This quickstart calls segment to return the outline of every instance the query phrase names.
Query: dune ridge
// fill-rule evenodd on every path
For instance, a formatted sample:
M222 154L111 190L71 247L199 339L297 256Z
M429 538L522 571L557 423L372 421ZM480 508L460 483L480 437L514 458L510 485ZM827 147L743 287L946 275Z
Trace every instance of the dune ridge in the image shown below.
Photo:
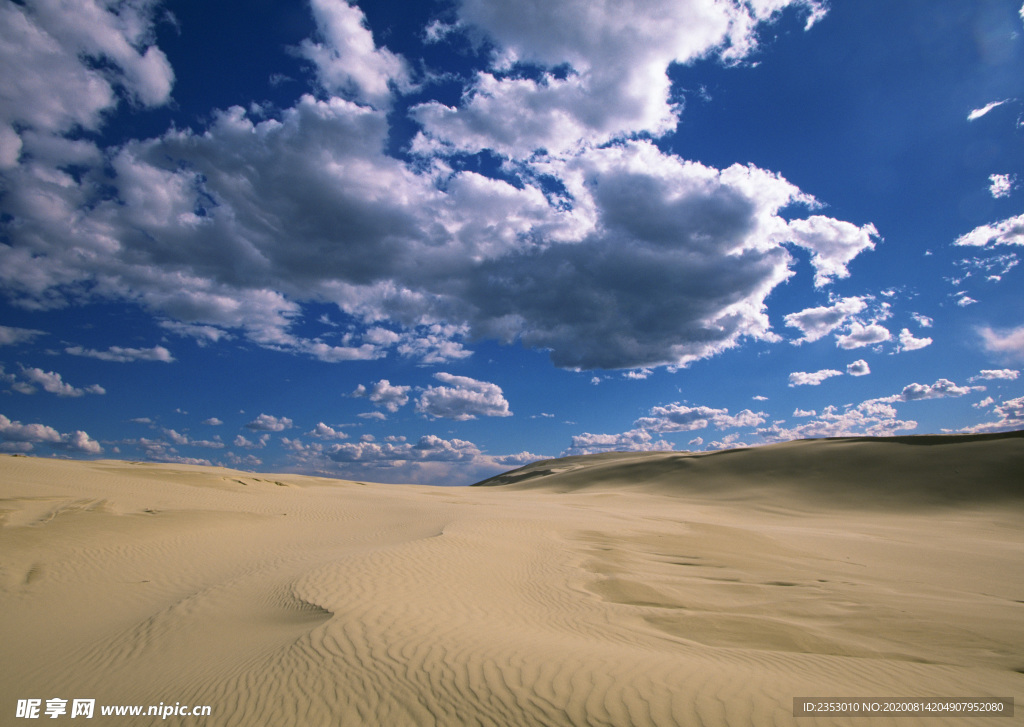
M95 698L98 705L210 704L211 717L96 717L93 724L260 725L883 725L893 718L792 717L796 696L1003 697L1024 695L1024 585L1018 573L1024 552L1020 433L956 440L823 440L711 455L619 453L537 463L486 482L503 486L456 488L386 485L183 465L0 457L0 714L0 724L13 723L18 699ZM904 717L900 725L949 725L949 718ZM963 716L955 724L993 725L1008 720ZM871 479L890 471L891 498ZM971 495L962 491L964 478L979 480ZM939 489L936 497L921 496L930 481Z

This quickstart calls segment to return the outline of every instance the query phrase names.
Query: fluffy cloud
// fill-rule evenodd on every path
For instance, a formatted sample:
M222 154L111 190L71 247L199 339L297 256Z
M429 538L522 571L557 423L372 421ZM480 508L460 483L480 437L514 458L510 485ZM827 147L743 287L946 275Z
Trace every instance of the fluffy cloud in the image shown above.
M368 390L361 383L352 394L357 397L367 397L376 405L384 408L391 412L396 412L409 401L408 393L411 387L407 386L392 385L388 379L381 379Z
M851 223L817 215L804 219L798 219L788 222L786 237L792 242L812 252L812 263L815 269L815 287L821 287L831 282L835 278L844 278L850 276L846 265L863 251L874 249L874 238L878 238L878 233L873 224L867 224L859 228Z
M758 435L770 442L819 437L860 436L890 436L902 431L911 431L917 427L917 421L898 419L896 409L889 404L874 399L855 406L848 406L841 409L834 406L826 406L818 416L811 412L794 413L794 416L803 415L815 416L812 420L794 427L783 427L779 422L757 430Z
M446 440L434 435L425 435L414 444L407 442L400 438L393 442L362 441L357 443L345 443L334 445L328 450L328 457L337 462L349 462L371 463L416 461L471 462L482 453L472 442L458 439Z
M1024 245L1024 213L990 225L982 225L961 236L955 241L953 245L982 247L992 245Z
M474 152L486 148L511 157L526 158L539 148L556 155L579 148L582 143L600 144L611 139L646 132L659 135L676 126L679 109L669 100L670 86L667 70L670 63L687 63L715 52L731 62L745 57L756 47L756 27L791 4L809 10L808 26L825 12L817 0L771 0L754 3L719 3L706 0L687 0L660 6L655 14L642 0L567 0L563 2L530 2L511 5L493 0L466 0L459 5L459 22L471 32L481 32L496 45L493 68L474 77L458 108L431 101L413 109L414 117L423 125L426 135L418 140L418 147ZM532 74L519 72L531 67L541 72Z
M512 414L499 386L492 383L480 381L468 377L439 372L434 377L444 385L428 387L419 398L416 405L418 411L436 418L448 418L460 421L474 419L478 416L491 416L506 417Z
M870 374L870 369L868 364L865 360L861 359L847 365L847 373L852 376L862 376Z
M103 451L99 444L83 431L62 434L52 427L36 423L26 424L11 420L0 413L0 438L3 442L2 448L6 451L32 451L36 444L44 444L54 449L90 454L98 454Z
M990 102L983 107L977 108L972 110L967 117L968 121L973 121L984 116L994 109L1008 102L1011 99L1005 99L1000 101Z
M572 437L571 446L563 452L561 456L567 456L591 454L609 451L672 451L672 445L664 440L655 440L649 432L643 429L636 429L617 434L596 434L586 433Z
M293 421L285 416L280 418L262 413L244 426L251 431L277 432L293 427Z
M1015 181L1015 176L1008 174L993 174L989 176L990 184L989 188L991 195L995 198L1000 198L1009 196L1013 188Z
M327 98L304 96L272 117L235 107L216 112L205 130L175 130L100 153L66 138L58 159L35 154L7 172L0 219L10 243L0 247L0 284L17 305L48 309L96 298L126 300L143 306L175 332L208 343L240 335L261 346L329 361L372 360L396 352L433 364L467 356L462 337L491 338L548 350L555 365L570 368L625 368L685 365L751 340L776 340L765 309L768 294L794 273L790 244L809 250L817 286L846 275L850 259L873 246L874 229L820 216L792 220L793 202L812 208L815 201L779 176L749 165L715 169L663 153L649 141L626 141L604 148L574 145L572 155L540 157L506 168L514 183L453 169L437 159L410 164L386 154L391 133L386 109L391 88L409 82L402 59L375 45L358 8L319 0L313 6L320 34L299 49L316 67ZM573 71L544 80L562 100L582 91L597 116L566 112L569 126L583 124L589 138L674 124L674 111L667 103L667 63L695 59L716 48L725 58L738 59L753 48L756 26L792 3L782 0L736 3L682 2L655 17L626 3L576 1L511 7L479 0L460 6L462 27L481 29L496 41L506 68L519 61L553 67L569 61ZM134 0L117 15L80 0L59 20L63 29L133 22L119 31L130 51L111 54L114 84L148 104L165 101L170 75L157 73L162 54L144 49L151 3ZM293 330L306 302L334 304L350 327L307 339ZM91 57L93 52L73 32L47 39L68 63ZM44 29L42 1L4 8L13 21ZM100 124L98 110L86 118L58 109L47 133ZM32 103L63 103L59 66L39 66L55 80ZM494 67L495 99L527 79L500 73ZM524 149L517 121L508 148ZM813 20L822 10L813 0L800 1ZM540 115L566 107L546 103L534 108ZM573 23L549 24L560 13L570 13ZM541 126L557 135L564 126L546 121ZM525 95L538 103L546 93L534 89ZM74 154L79 170L69 174L67 160ZM97 109L109 108L113 98L108 92Z
M106 351L101 351L75 346L66 348L65 352L72 355L89 357L111 362L148 361L172 362L175 360L167 348L158 345L151 348L128 348L117 346L112 346Z
M844 349L850 349L859 348L890 340L891 334L886 328L876 323L867 325L857 322L851 324L848 334L836 336L837 345Z
M1024 428L1024 396L1003 402L993 407L993 413L997 418L993 421L983 423L972 427L968 427L961 430L967 432L983 432L1006 431Z
M897 351L911 351L920 349L928 346L932 344L933 338L915 338L908 328L903 328L898 337L899 343Z
M716 409L704 406L692 407L676 403L652 407L648 416L636 420L633 425L644 430L659 432L669 432L688 431L706 428L710 425L720 429L749 426L757 426L765 421L763 412L756 413L746 409L732 416L726 408Z
M129 0L114 7L108 2L80 0L71 3L54 0L37 0L29 3L4 3L0 8L0 88L0 168L16 166L21 152L52 154L59 146L64 153L92 154L90 143L57 143L52 136L78 128L97 130L105 113L118 103L118 88L133 102L152 107L168 101L174 75L164 53L148 42L152 35L151 21L157 2L150 0Z
M840 299L831 305L805 309L785 316L784 320L787 326L798 328L803 333L803 337L795 343L812 342L818 340L837 328L843 326L850 317L864 310L867 306L863 297L849 297Z
M825 380L831 377L843 375L843 372L832 369L824 369L814 372L792 372L789 376L789 387L807 385L816 386L821 384Z
M304 40L299 48L300 54L314 64L322 87L330 94L346 96L384 109L391 105L391 86L407 87L410 78L407 66L403 59L384 48L376 48L371 31L366 26L365 15L360 9L341 0L312 0L311 5L321 38L317 40Z
M984 391L985 387L981 386L971 387L960 387L950 380L942 378L931 385L924 385L916 383L912 383L904 387L898 398L903 401L955 397L963 396L974 391Z
M40 386L44 391L63 397L80 397L88 393L101 395L106 393L105 389L98 385L93 385L83 388L74 387L63 380L61 374L52 371L48 372L38 368L23 368L21 374L23 381L17 382L13 388L21 393L31 394L36 391L35 386Z
M307 435L327 439L347 439L349 435L342 431L336 430L320 421Z

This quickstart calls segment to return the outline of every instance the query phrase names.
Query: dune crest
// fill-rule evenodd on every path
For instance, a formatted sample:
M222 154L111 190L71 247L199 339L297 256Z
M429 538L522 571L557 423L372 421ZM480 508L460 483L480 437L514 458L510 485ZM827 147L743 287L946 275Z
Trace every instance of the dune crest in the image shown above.
M891 724L891 718L794 718L794 696L1004 697L1024 695L1024 585L1018 575L1024 548L1020 434L934 442L827 440L716 454L614 454L537 463L498 478L506 486L465 488L382 485L191 466L0 456L0 658L8 668L0 685L0 724L14 723L19 699L94 698L99 705L209 704L212 716L159 719L174 725L842 725ZM154 716L101 718L93 724L153 725ZM948 718L907 718L900 725L953 724ZM955 724L993 725L1001 719L962 717ZM962 493L964 478L977 478L972 495ZM871 481L885 471L887 487Z

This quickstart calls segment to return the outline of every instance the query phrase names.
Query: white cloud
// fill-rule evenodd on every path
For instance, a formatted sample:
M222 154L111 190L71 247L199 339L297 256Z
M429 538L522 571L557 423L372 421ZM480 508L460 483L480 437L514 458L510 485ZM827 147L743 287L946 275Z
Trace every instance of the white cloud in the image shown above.
M788 5L801 6L809 12L809 25L824 13L824 6L814 0L731 3L690 0L663 5L655 13L640 0L569 0L562 2L511 4L494 0L467 0L459 5L459 20L468 28L481 31L497 46L492 70L477 74L457 108L431 101L413 109L414 117L423 125L428 138L419 140L420 147L447 146L456 150L475 152L487 148L512 157L526 158L541 147L554 155L579 148L582 140L595 144L641 132L659 135L676 126L679 109L669 101L670 84L666 71L671 63L685 63L716 53L730 62L746 57L756 46L756 28ZM516 73L518 63L541 68L538 78ZM569 73L557 74L553 70L569 65Z
M53 136L78 128L94 130L100 126L104 114L118 103L118 88L133 102L154 107L168 101L174 75L163 51L149 43L152 35L152 19L157 3L146 0L135 0L114 6L93 0L38 0L30 3L3 3L0 7L0 83L0 168L16 166L23 150L35 153L60 147L64 152L92 148L90 142L60 144Z
M322 43L307 39L300 44L299 53L315 64L320 83L328 93L352 98L379 108L389 108L392 100L391 85L406 88L411 78L405 60L385 48L377 48L362 10L342 0L311 0L311 5Z
M499 385L466 377L440 372L433 376L444 385L428 387L419 398L416 405L417 411L436 418L442 417L461 421L474 419L478 416L492 416L505 417L513 415Z
M33 341L36 337L47 334L44 331L14 327L0 325L0 345L13 345Z
M570 447L563 452L561 456L592 454L609 451L671 451L672 447L670 443L664 440L654 440L651 434L644 429L636 429L617 434L598 434L586 433L572 437Z
M787 315L783 318L787 326L798 328L804 334L803 338L799 339L794 343L812 342L818 340L837 328L843 326L850 317L864 310L867 306L863 297L849 297L840 299L831 305L811 308Z
M500 465L512 467L520 467L548 458L541 455L534 454L527 451L524 451L517 454L512 454L500 456L495 456L492 458L495 463Z
M993 174L989 176L990 184L989 188L991 195L995 198L999 198L1008 197L1011 193L1016 180L1015 175L1007 174Z
M105 389L97 384L82 388L75 387L63 381L61 374L52 371L48 372L38 368L22 368L21 375L25 381L19 386L14 387L18 392L29 394L36 392L34 385L42 387L44 391L63 397L80 397L87 393L101 395L106 393Z
M219 426L223 425L223 421L216 417L212 417L207 419L202 422L204 425L211 426Z
M254 442L241 435L237 435L232 442L234 446L248 449L261 448L266 447L270 439L270 433L264 433Z
M1024 359L1024 325L1011 329L999 331L986 327L979 329L985 351L1016 359Z
M993 421L962 429L959 431L972 432L983 432L1006 431L1024 428L1024 396L1003 402L993 407L993 413L997 418Z
M277 432L293 427L293 421L285 416L280 418L262 413L244 426L252 431Z
M862 376L870 374L870 369L868 364L865 360L861 359L847 365L847 373L852 376Z
M874 249L878 232L872 223L859 227L850 223L818 215L814 215L806 219L797 219L789 221L787 232L782 236L813 253L811 261L815 269L815 287L821 287L830 283L836 278L845 278L850 275L846 265L863 251Z
M832 369L825 369L814 372L792 372L789 376L789 387L807 385L816 386L821 384L825 380L831 377L843 375L843 372Z
M1024 213L992 224L980 226L957 238L953 245L962 246L972 246L983 247L989 245L1024 245Z
M412 386L392 385L388 379L382 379L373 384L369 392L361 383L353 393L354 397L368 397L375 405L383 407L391 412L396 412L409 401L408 393Z
M381 443L370 441L336 444L328 450L330 459L339 462L379 462L424 461L465 462L474 461L482 452L471 442L459 439L446 440L434 435L424 435L414 444L403 441Z
M307 432L307 435L325 439L348 439L348 434L342 431L335 429L320 421L311 431Z
M665 154L649 141L628 141L606 148L579 147L572 157L543 157L507 167L514 184L450 168L440 161L411 165L385 154L390 136L386 106L391 84L409 81L400 59L375 45L359 10L344 3L320 0L313 6L321 37L302 46L328 91L345 91L351 99L303 97L271 119L236 106L216 113L203 131L176 130L101 153L65 145L61 154L78 154L87 171L72 176L64 164L39 158L8 173L1 211L14 219L10 244L0 246L0 285L22 307L54 308L98 298L131 301L160 318L166 329L212 343L236 335L264 347L329 361L372 360L394 353L434 364L468 356L461 340L491 338L546 350L560 367L625 369L685 365L752 340L775 341L765 305L771 291L795 273L790 243L810 250L817 285L845 275L851 257L873 247L874 228L822 217L790 221L794 202L812 208L815 201L783 178L750 165L716 169ZM784 0L732 3L686 0L655 17L614 1L518 6L475 0L462 6L463 22L492 34L507 66L514 58L552 68L568 61L575 72L551 80L563 100L582 89L598 117L568 116L568 122L613 132L675 122L667 99L667 63L701 57L715 49L731 60L751 52L758 25L791 4ZM309 339L293 330L307 302L337 306L353 330ZM150 5L139 0L129 15L147 29ZM57 38L58 50L76 63L81 47ZM62 99L59 78L36 101ZM551 14L574 17L563 28L548 25ZM499 74L495 65L502 94L519 78ZM132 48L144 47L144 34L125 34ZM821 7L807 0L795 4L818 17ZM121 85L141 88L125 70ZM59 122L53 134L83 122ZM18 4L3 11L27 17ZM74 12L95 6L81 0ZM70 9L62 24L77 22Z
M837 346L847 350L863 347L890 340L891 336L890 332L883 326L876 324L864 325L858 322L851 323L848 334L836 336Z
M98 454L103 451L98 442L92 440L86 432L78 431L63 434L49 426L35 423L27 424L11 420L0 413L0 440L12 446L5 449L16 451L31 451L36 444L44 444L54 449L90 454Z
M805 417L812 417L817 415L816 410L803 410L797 407L794 411L792 416L804 418Z
M981 370L978 376L973 377L969 380L972 382L978 380L1016 380L1019 376L1019 371L1015 369L999 369L997 370Z
M963 396L974 391L985 391L985 386L961 387L947 379L941 378L931 385L924 385L916 383L911 383L904 388L898 397L900 401L911 401L927 399L958 397Z
M116 362L147 361L173 362L175 359L165 347L157 345L151 348L128 348L117 346L112 346L106 351L99 351L78 346L66 347L65 352L72 355L95 358L100 360Z
M903 328L898 336L899 344L897 348L897 352L918 350L933 344L933 338L915 338L908 328Z
M918 313L913 313L912 318L922 327L932 327L934 322L932 318Z
M982 107L974 109L970 112L967 118L968 121L973 121L984 116L994 109L1008 102L1011 99L1006 99L999 101L991 102Z
M719 429L759 425L765 421L763 412L753 412L747 408L734 415L729 414L728 408L717 409L705 406L692 407L677 403L670 404L652 407L648 416L637 419L633 424L637 428L661 433L697 430L713 426Z
M767 441L787 441L796 439L863 435L872 436L890 436L902 431L911 431L917 427L917 421L897 419L894 407L876 402L865 402L854 407L848 407L841 410L834 406L828 406L811 421L790 428L782 427L777 422L766 428L758 429L757 433Z

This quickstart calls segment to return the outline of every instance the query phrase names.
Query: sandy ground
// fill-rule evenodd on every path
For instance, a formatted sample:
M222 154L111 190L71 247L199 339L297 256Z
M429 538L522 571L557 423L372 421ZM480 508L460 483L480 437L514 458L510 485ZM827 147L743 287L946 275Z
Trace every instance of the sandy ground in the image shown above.
M96 716L84 724L285 725L983 725L1021 724L1024 687L1024 436L998 438L804 442L717 455L611 455L546 462L506 477L502 486L463 488L381 485L190 466L0 456L0 725L39 723L15 718L18 699L96 699ZM793 717L793 698L802 697L1016 698L1016 717ZM161 704L210 705L210 717L101 717L100 706Z

